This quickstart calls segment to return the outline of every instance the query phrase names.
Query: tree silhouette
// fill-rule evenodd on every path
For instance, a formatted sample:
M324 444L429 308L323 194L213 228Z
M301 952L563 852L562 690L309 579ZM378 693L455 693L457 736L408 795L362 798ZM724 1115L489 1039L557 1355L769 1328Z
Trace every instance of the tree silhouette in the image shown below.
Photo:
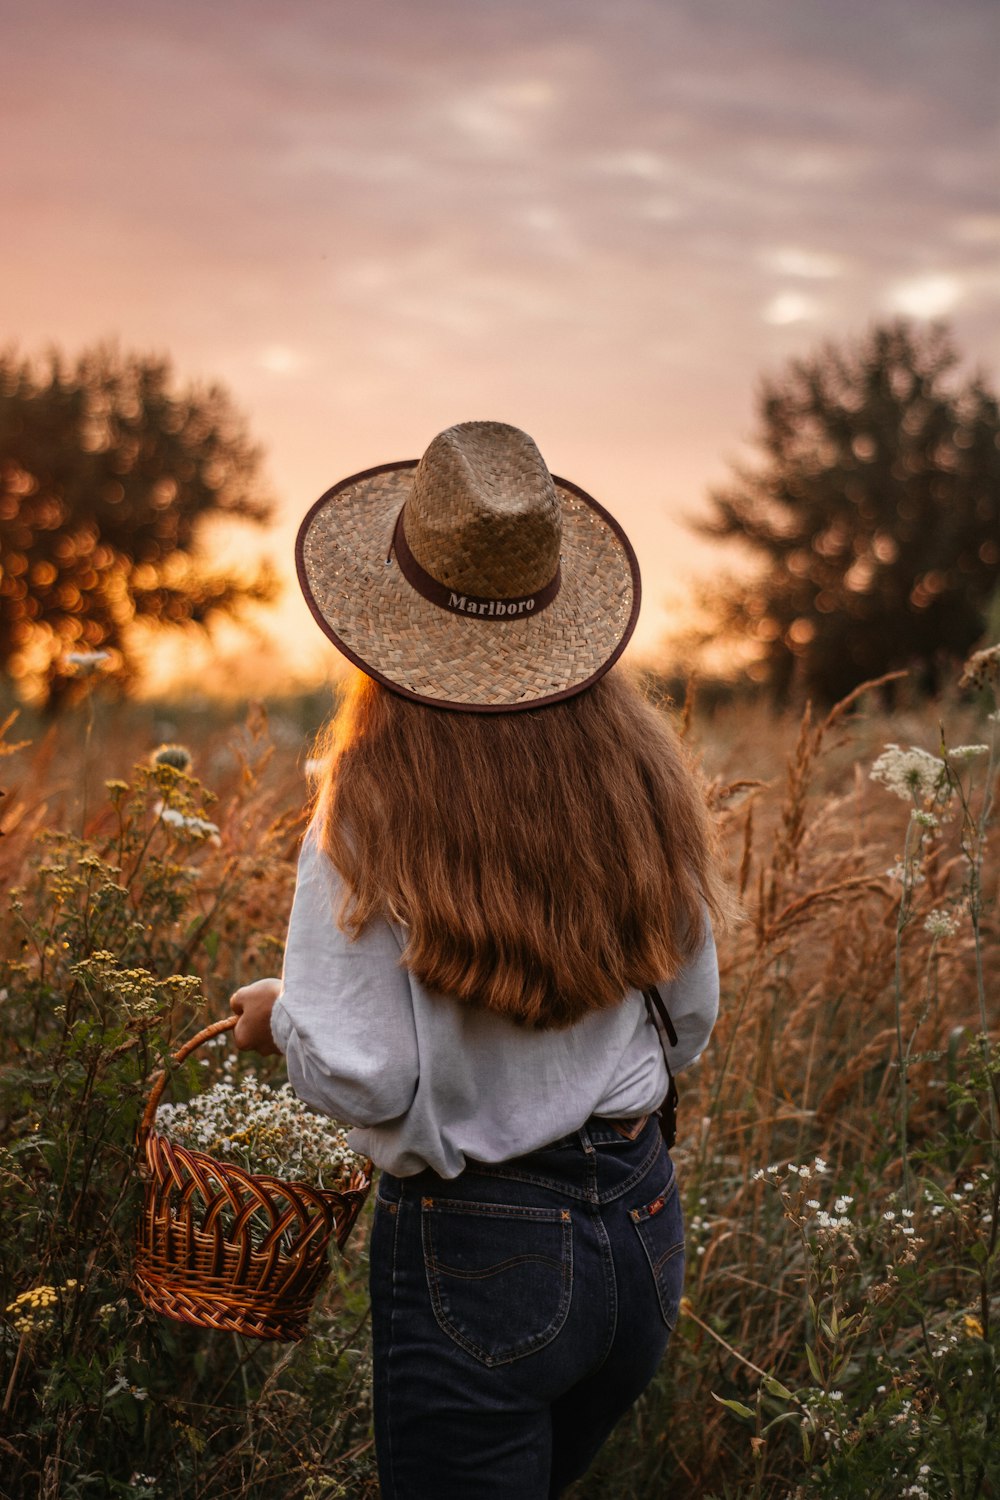
M108 651L107 671L124 689L135 676L135 623L187 628L236 614L246 602L270 599L277 590L273 571L265 564L243 578L211 569L204 555L204 523L222 516L261 526L271 513L259 483L260 457L225 391L219 387L177 389L167 360L123 354L103 345L68 364L56 353L38 364L0 354L0 667L54 709L74 695L74 677L66 662L68 652Z
M815 697L834 701L862 681L900 667L919 666L923 686L933 690L944 660L964 657L983 631L990 602L1000 578L1000 417L997 400L980 377L955 380L958 355L945 328L921 331L901 321L874 329L851 346L826 345L814 357L793 361L782 376L762 382L758 400L760 462L736 468L733 484L712 494L713 515L697 529L714 537L738 539L751 549L761 566L755 580L715 600L727 628L751 632L760 649L764 677L779 698L799 684Z

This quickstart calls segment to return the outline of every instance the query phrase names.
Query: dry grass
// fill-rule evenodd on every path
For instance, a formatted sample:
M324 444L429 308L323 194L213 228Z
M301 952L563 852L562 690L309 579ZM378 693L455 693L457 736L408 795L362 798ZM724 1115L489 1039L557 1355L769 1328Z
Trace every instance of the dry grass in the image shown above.
M958 819L930 835L895 981L899 884L886 873L902 853L907 808L869 780L868 769L886 741L912 741L935 751L943 716L950 744L983 738L983 711L955 702L885 716L868 693L824 718L772 719L761 706L729 708L704 719L690 703L679 722L704 770L726 864L744 916L720 941L723 1002L710 1052L682 1078L678 1170L685 1187L691 1239L686 1308L664 1377L621 1429L578 1494L628 1500L667 1494L667 1473L686 1495L789 1495L833 1449L819 1435L810 1465L803 1462L799 1421L760 1437L759 1370L796 1392L818 1386L804 1346L820 1346L806 1291L842 1310L868 1302L865 1342L853 1344L837 1382L856 1403L835 1431L848 1448L881 1368L897 1368L887 1401L911 1386L928 1329L951 1329L962 1316L983 1319L983 1283L967 1268L970 1225L916 1203L917 1248L896 1256L866 1230L840 1239L827 1258L842 1268L832 1292L813 1256L803 1200L754 1175L770 1164L826 1159L829 1170L816 1195L852 1194L858 1219L874 1220L903 1191L897 1018L911 1046L909 1141L915 1171L945 1190L974 1167L996 1168L972 1107L948 1094L979 1026L973 933L967 917L955 935L934 941L922 924L929 910L962 905L968 876ZM204 981L204 1012L220 1014L231 988L276 967L307 795L304 720L286 705L276 719L255 708L244 725L169 725L194 751L194 771L216 796L209 814L219 828L219 843L203 843L185 856L195 873L179 928L149 950ZM88 744L84 719L68 720L13 752L5 765L0 874L6 885L28 885L43 829L80 831L83 782L87 779L87 838L113 846L116 814L102 787L148 755L164 727L155 707L100 717ZM316 1449L295 1427L314 1406L300 1393L275 1419L304 1465L286 1494L333 1497L335 1487L315 1488ZM987 996L998 991L998 859L994 848L984 864L982 938ZM974 1457L960 1487L941 1461L941 1494L998 1495L1000 1482ZM758 1422L740 1424L712 1393L754 1406ZM229 1494L266 1495L251 1466L239 1490L225 1464ZM323 1447L324 1472L354 1461ZM162 1495L211 1493L188 1480ZM995 1282L987 1282L985 1316L995 1318ZM870 1495L900 1493L867 1481Z

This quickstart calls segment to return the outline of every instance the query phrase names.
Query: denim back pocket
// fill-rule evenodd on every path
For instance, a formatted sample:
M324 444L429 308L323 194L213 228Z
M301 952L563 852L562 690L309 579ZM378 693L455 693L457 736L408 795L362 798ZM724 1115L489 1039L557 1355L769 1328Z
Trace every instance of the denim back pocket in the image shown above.
M434 1315L439 1327L459 1346L486 1366L506 1364L539 1350L559 1333L568 1315L572 1290L572 1225L569 1209L552 1209L424 1198L421 1202L422 1238L426 1276Z
M685 1255L682 1214L676 1180L673 1174L660 1193L646 1204L629 1211L650 1266L655 1284L661 1312L667 1327L672 1331L676 1324L683 1286Z

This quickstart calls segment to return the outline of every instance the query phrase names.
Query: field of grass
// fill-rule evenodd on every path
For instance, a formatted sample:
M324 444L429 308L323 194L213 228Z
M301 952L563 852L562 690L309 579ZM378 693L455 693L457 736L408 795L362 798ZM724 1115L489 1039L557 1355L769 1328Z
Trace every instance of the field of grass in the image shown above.
M986 814L998 756L957 750L996 741L988 694L882 711L872 691L830 716L773 717L758 703L672 713L701 767L744 919L720 939L723 1012L708 1054L682 1078L677 1164L688 1220L688 1279L680 1323L659 1379L615 1434L573 1500L659 1500L668 1496L967 1497L1000 1495L1000 1250L998 857ZM234 719L154 705L115 708L96 699L51 729L20 719L7 727L9 754L0 766L0 876L9 896L0 962L0 1494L18 1500L122 1495L147 1500L224 1500L229 1497L371 1500L378 1494L370 1435L364 1218L316 1307L309 1339L288 1347L197 1331L146 1314L128 1287L140 1185L132 1142L151 1074L168 1048L225 1010L233 987L278 970L308 792L305 763L323 705L315 699L257 707ZM900 797L869 773L888 743L930 752ZM188 776L149 762L161 740L181 740L193 754ZM176 1090L199 1088L220 1064L217 1052L206 1068L187 1067ZM216 828L163 822L164 804Z

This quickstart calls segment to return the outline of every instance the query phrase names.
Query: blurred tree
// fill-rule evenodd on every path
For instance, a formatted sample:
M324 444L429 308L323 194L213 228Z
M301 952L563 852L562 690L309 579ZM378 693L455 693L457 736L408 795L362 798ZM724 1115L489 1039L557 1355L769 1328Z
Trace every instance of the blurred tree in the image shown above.
M762 654L758 669L779 699L798 685L821 700L836 700L860 682L896 668L918 666L923 687L934 690L944 660L963 657L982 634L1000 575L1000 413L997 399L978 376L958 382L951 376L959 360L947 331L938 326L922 332L901 321L875 328L852 346L826 346L814 357L793 361L781 377L763 381L758 398L760 462L736 468L733 484L712 494L713 515L697 528L712 537L737 539L750 547L762 565L754 581L713 591L717 619L724 629L751 634Z
M54 709L73 696L75 677L66 660L69 652L108 652L107 671L124 689L135 676L134 624L187 628L237 613L245 602L270 600L277 590L273 570L264 564L243 577L212 570L204 557L204 523L221 516L262 525L271 511L259 488L260 452L250 442L226 392L219 387L175 389L171 367L165 359L121 354L102 345L68 364L56 353L38 364L0 354L0 667Z

